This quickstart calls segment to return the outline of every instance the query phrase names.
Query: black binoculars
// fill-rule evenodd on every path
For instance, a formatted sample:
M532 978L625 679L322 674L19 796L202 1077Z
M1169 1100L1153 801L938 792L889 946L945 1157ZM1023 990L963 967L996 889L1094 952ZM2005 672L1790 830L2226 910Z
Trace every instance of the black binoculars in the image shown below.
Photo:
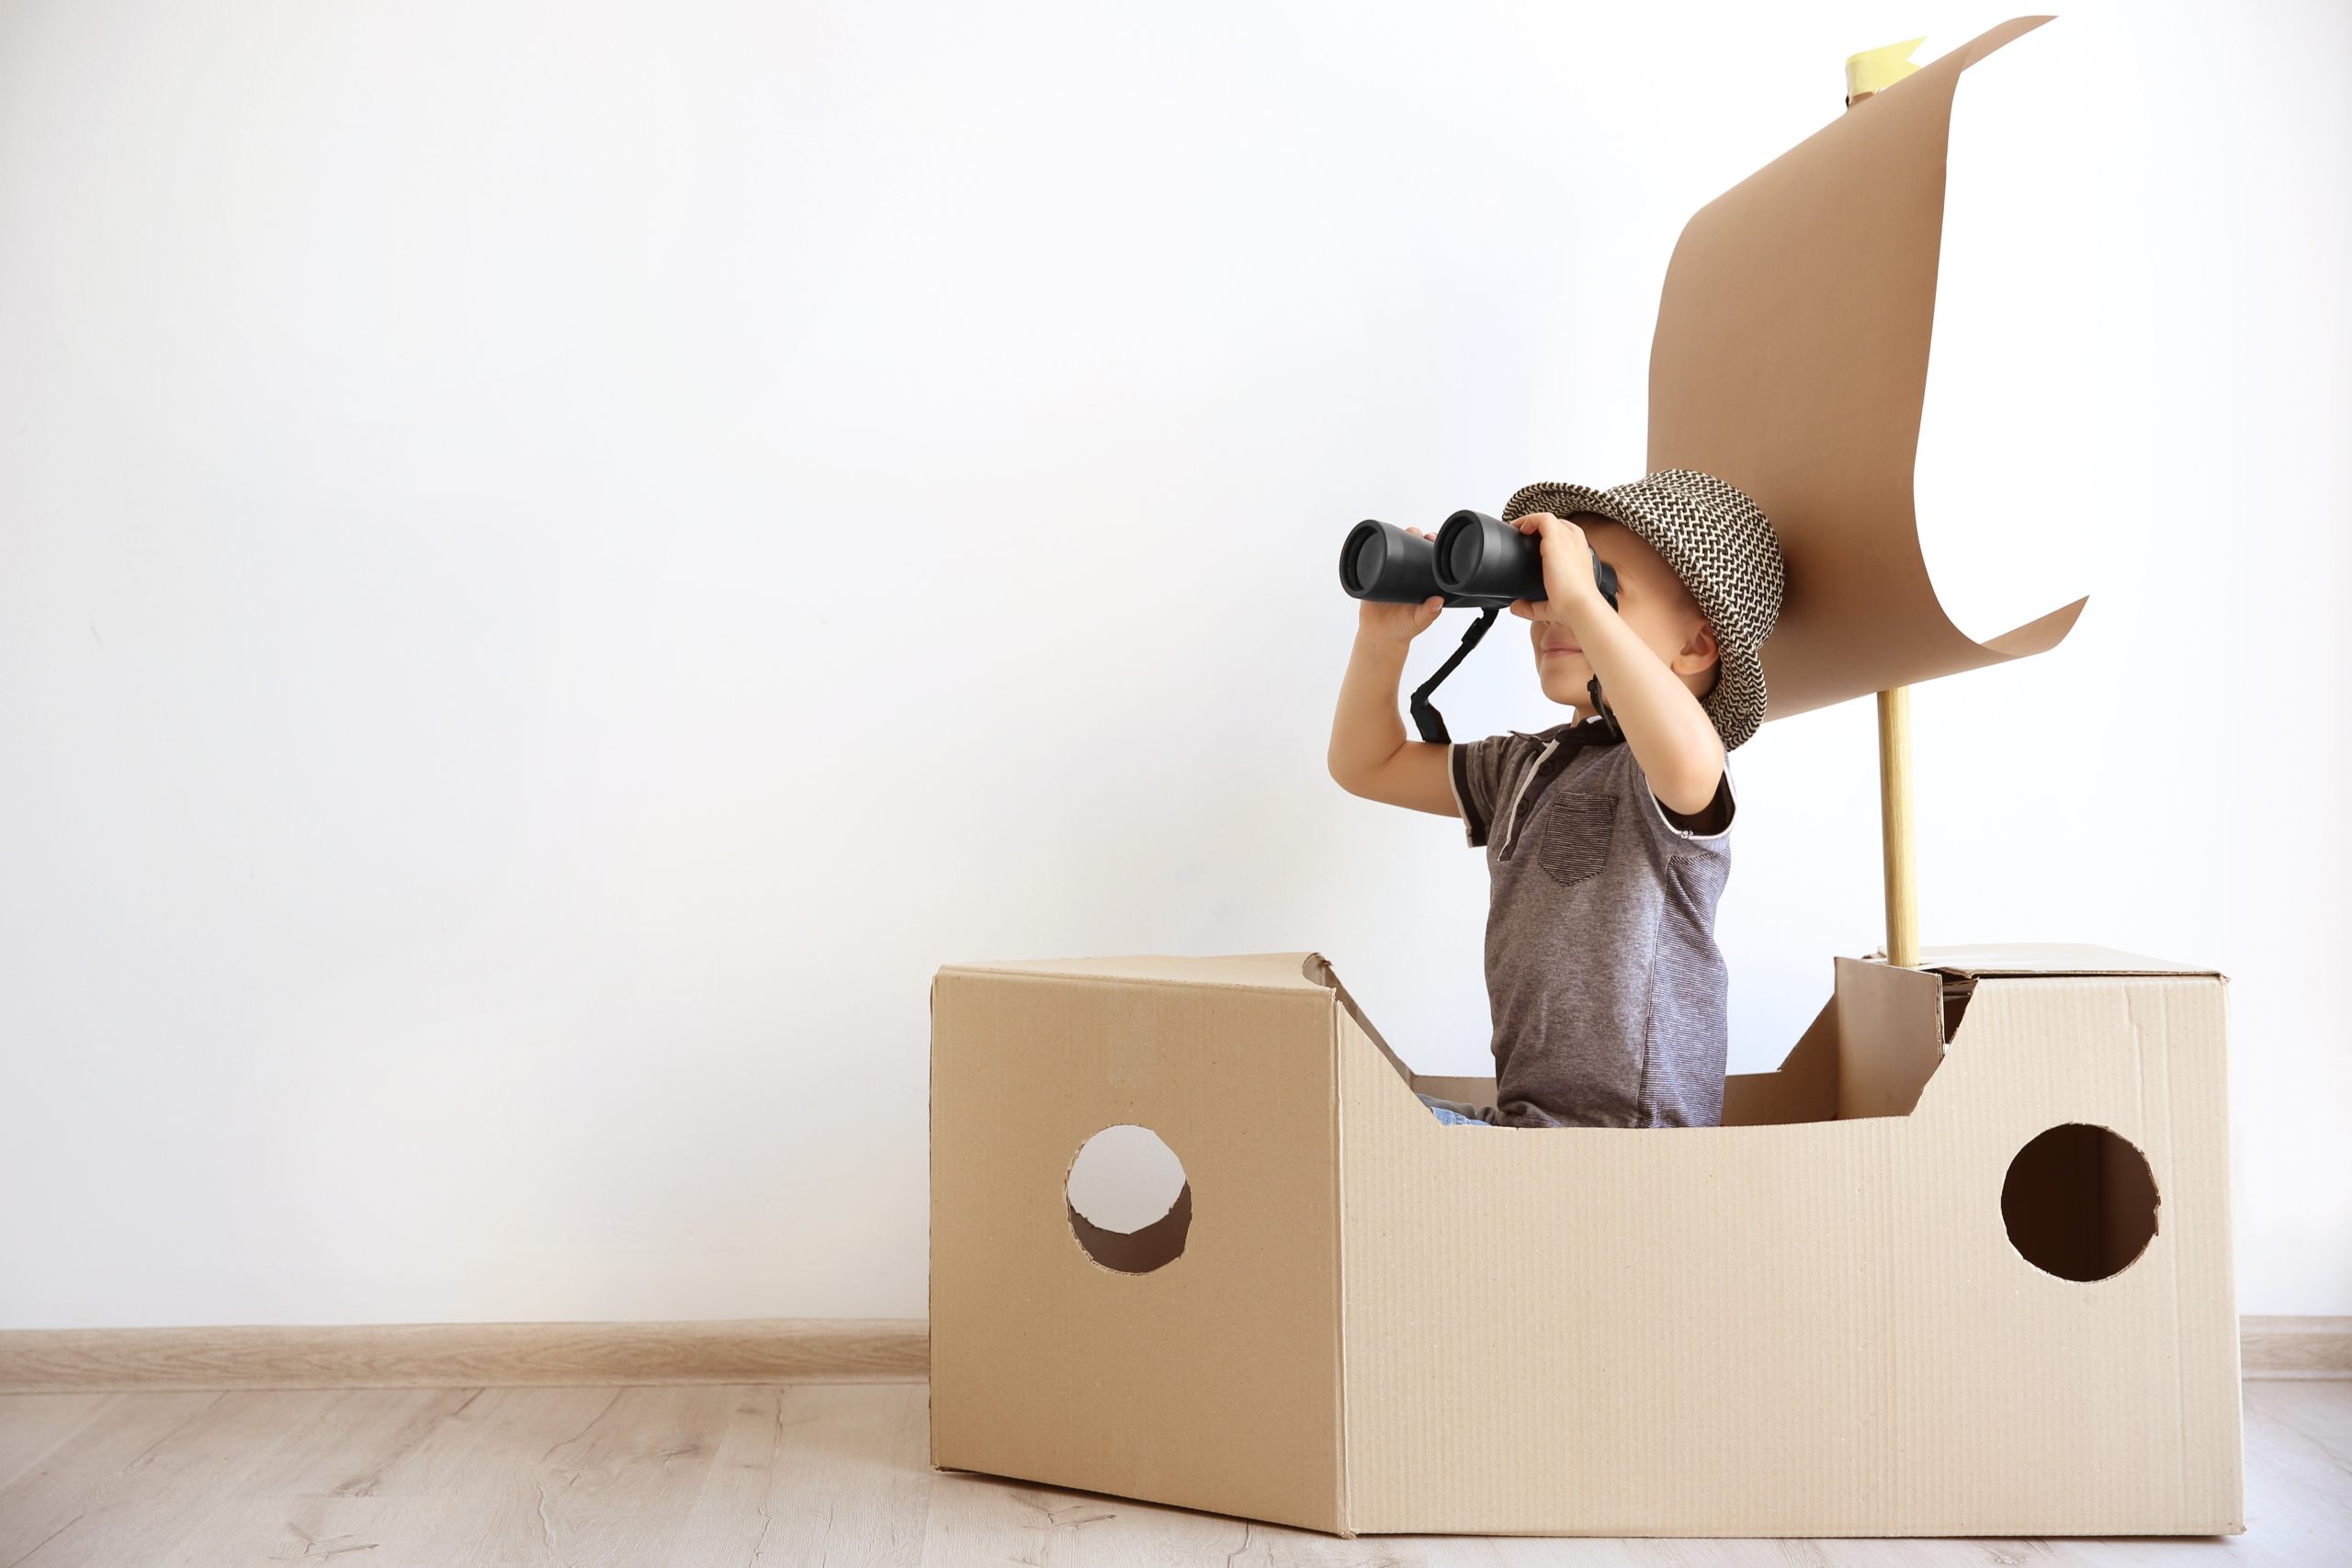
M1447 607L1473 606L1482 613L1465 631L1459 647L1411 696L1409 710L1424 741L1442 744L1451 740L1442 716L1430 702L1430 694L1478 642L1501 609L1521 599L1544 604L1549 599L1542 570L1541 538L1489 515L1465 509L1451 513L1431 541L1397 526L1368 519L1357 524L1346 536L1340 560L1340 583L1347 593L1359 600L1415 604L1439 594ZM1613 610L1618 604L1618 574L1593 551L1594 574L1599 590ZM1614 715L1605 704L1597 675L1587 683L1593 706L1611 735L1623 738Z
M1542 568L1540 536L1522 533L1511 524L1466 508L1449 515L1432 542L1396 525L1366 519L1351 529L1340 554L1340 575L1344 592L1360 600L1417 604L1433 595L1443 595L1446 607L1505 607L1518 600L1547 601ZM1614 607L1617 596L1616 573L1593 552L1595 579L1604 598Z

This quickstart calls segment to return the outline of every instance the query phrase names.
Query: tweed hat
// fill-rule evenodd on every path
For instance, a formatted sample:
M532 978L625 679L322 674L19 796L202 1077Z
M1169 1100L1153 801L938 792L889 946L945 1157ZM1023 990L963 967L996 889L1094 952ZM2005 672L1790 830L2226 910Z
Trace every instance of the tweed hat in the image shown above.
M1777 536L1760 508L1747 494L1720 479L1690 469L1666 469L1602 491L1564 481L1529 484L1512 493L1500 516L1507 522L1538 512L1566 518L1577 512L1596 513L1622 525L1656 550L1689 591L1715 634L1721 667L1713 690L1702 701L1728 751L1749 739L1766 717L1766 685L1758 650L1778 620L1786 572Z

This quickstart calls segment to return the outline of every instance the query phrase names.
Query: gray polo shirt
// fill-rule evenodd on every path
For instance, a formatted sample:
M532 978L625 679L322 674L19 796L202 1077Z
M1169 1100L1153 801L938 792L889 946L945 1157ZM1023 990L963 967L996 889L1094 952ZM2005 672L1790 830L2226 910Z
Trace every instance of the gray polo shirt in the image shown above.
M1607 740L1599 718L1530 734L1515 731L1450 747L1449 772L1470 847L1485 847L1491 882L1484 960L1491 1009L1498 1103L1493 1109L1456 1107L1501 1126L1709 1126L1720 1124L1727 1044L1727 971L1713 935L1715 908L1727 876L1733 799L1728 764L1710 808L1695 818L1669 811L1656 798L1629 745Z

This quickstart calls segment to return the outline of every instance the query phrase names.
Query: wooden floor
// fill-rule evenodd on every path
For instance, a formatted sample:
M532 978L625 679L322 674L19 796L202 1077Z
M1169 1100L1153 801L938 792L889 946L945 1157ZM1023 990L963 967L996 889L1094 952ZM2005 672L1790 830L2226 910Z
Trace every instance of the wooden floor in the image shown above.
M2248 1534L2222 1540L2090 1541L1653 1541L1402 1536L1346 1540L1191 1511L931 1468L927 1464L927 1389L920 1383L17 1394L0 1396L0 1568L131 1567L345 1562L345 1568L471 1568L488 1564L739 1565L1170 1564L1848 1564L2147 1563L2193 1560L2287 1565L2352 1564L2352 1381L2258 1381L2246 1383Z

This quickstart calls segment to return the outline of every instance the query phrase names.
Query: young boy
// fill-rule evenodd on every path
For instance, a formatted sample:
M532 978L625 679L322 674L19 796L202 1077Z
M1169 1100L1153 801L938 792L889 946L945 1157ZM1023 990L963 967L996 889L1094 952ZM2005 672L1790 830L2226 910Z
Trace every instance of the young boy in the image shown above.
M1542 691L1572 709L1570 722L1449 746L1405 739L1396 697L1409 641L1439 617L1442 597L1402 605L1364 601L1328 752L1331 776L1352 795L1464 819L1468 845L1486 848L1491 886L1484 960L1492 1017L1498 1104L1481 1108L1421 1095L1441 1122L1477 1126L1707 1126L1720 1123L1727 1037L1727 974L1712 929L1727 873L1734 801L1725 754L1749 738L1765 716L1765 688L1757 649L1777 621L1785 574L1777 539L1761 510L1736 487L1697 471L1668 469L1602 491L1562 482L1528 485L1512 494L1501 516L1539 539L1546 602L1518 601L1511 612L1528 619ZM1617 573L1617 607L1600 593L1593 554ZM1586 705L1593 677L1623 738Z

